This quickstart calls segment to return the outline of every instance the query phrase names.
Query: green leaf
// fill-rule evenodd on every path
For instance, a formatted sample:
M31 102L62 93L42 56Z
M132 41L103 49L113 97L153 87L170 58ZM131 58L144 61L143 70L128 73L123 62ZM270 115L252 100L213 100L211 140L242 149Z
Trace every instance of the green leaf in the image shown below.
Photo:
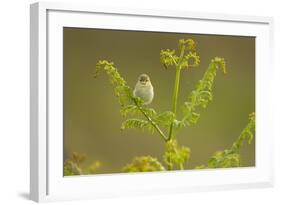
M121 115L125 117L129 115L129 114L134 115L138 114L139 112L139 110L136 105L129 105L121 107L120 111Z
M196 54L198 53L190 51L187 55L185 55L181 63L181 68L187 68L194 67L198 67L200 63L200 59L199 55Z
M165 127L169 127L173 122L175 119L175 114L173 112L169 111L164 111L166 112L161 113L156 116L155 121L158 125Z
M206 108L209 102L212 101L213 97L212 91L214 83L214 80L218 69L221 68L221 69L225 74L225 62L223 58L221 58L215 57L211 62L208 67L203 77L197 84L196 89L192 91L188 98L188 102L187 100L182 107L183 118L182 119L180 124L185 126L188 125L196 124L197 123L200 116L200 114L196 110L199 108Z
M171 140L167 142L166 143L166 149L163 157L164 161L167 165L167 166L172 167L176 166L181 169L185 169L184 168L185 163L189 160L190 156L190 149L187 147L183 146L179 147L176 140Z
M81 154L76 152L73 152L70 159L72 161L78 165L79 165L85 161L87 157L85 154Z
M109 77L110 82L114 85L114 92L115 96L119 99L119 103L123 106L126 104L132 104L132 99L133 97L131 88L128 86L126 81L122 78L117 69L111 61L111 63L105 60L100 60L96 65L96 71L94 75L96 78L103 69L107 74Z
M165 67L166 69L168 66L177 65L179 58L179 57L175 55L175 50L165 49L167 50L161 50L160 53L160 61Z
M237 167L241 166L240 157L241 156L237 153L233 152L230 150L226 150L224 151L219 151L214 154L214 156L209 159L208 164L208 168L224 168Z
M82 171L80 167L74 162L70 160L66 160L64 163L64 176L80 175L82 174Z
M131 115L131 116L138 115L142 115L142 113L139 108L135 105L129 105L122 107L120 111L123 116L125 117ZM151 108L143 107L142 106L142 111L146 113L146 115L153 119L157 114L155 110Z
M150 156L142 156L140 157L135 157L131 163L126 165L122 170L124 172L145 172L160 171L164 171L165 169L164 167L157 159Z
M196 48L196 46L194 40L190 39L180 39L179 42L179 50L182 50L184 46L185 51L186 50L195 50Z
M250 144L252 140L253 140L255 128L255 113L251 113L249 116L249 121L247 125L243 130L237 139L233 144L231 148L223 151L217 151L208 161L208 162L207 166L200 166L203 168L220 168L237 167L241 166L241 157L239 153L241 147L243 143L243 141L247 140Z
M86 172L88 174L93 174L97 173L97 172L100 168L102 165L103 164L99 161L97 161L93 162L93 163L88 166L90 167L87 167Z
M121 130L128 129L143 129L141 130L147 129L147 130L150 134L154 134L155 129L153 125L147 121L146 120L136 119L128 119L124 121L121 126Z
M86 160L87 156L85 154L81 154L76 152L73 152L71 155L70 159L65 160L64 165L64 176L81 175L82 173L82 169L80 167L81 163L82 163Z
M95 76L96 78L103 69L109 77L110 81L114 86L114 92L115 96L119 99L119 102L121 106L121 110L120 111L123 116L127 116L129 113L132 114L142 113L144 117L147 121L143 120L135 119L128 120L123 123L121 127L122 129L129 128L147 128L149 132L153 134L155 129L164 140L168 139L163 132L153 120L156 114L155 110L144 107L143 101L139 98L133 96L131 88L127 84L126 82L121 76L118 72L116 67L114 66L113 62L109 62L105 60L102 60L97 63L96 68Z
M161 50L160 53L160 60L163 65L167 68L170 66L180 66L180 68L198 67L196 66L198 66L200 62L200 58L199 57L195 51L195 42L191 39L180 39L179 42L179 49L181 53L180 56L182 57L177 56L175 50L165 49L167 50Z
M141 129L146 128L149 122L145 120L137 119L128 119L124 121L121 126L121 129L135 128L139 128Z
M243 142L247 140L249 145L252 141L254 136L255 130L255 113L251 113L250 115L249 113L249 121L247 125L242 131L237 140L233 143L232 148L232 150L236 151L240 151L239 150L243 144Z

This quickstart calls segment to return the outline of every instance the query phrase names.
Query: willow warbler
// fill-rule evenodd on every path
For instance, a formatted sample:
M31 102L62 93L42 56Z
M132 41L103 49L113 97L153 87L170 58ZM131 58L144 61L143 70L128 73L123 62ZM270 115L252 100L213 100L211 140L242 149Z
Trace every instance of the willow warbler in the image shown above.
M134 90L133 93L134 96L137 97L141 98L144 102L145 105L147 105L151 103L153 99L154 95L154 92L153 87L150 80L149 76L146 74L142 74L138 77L138 81L137 82Z

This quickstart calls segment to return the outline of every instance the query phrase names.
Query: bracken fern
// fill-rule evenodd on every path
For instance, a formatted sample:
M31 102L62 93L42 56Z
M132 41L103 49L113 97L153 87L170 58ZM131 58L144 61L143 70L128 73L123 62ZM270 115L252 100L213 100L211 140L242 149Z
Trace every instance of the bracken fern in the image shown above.
M196 51L196 43L191 39L179 39L178 50L170 49L165 49L160 51L160 61L166 69L174 67L176 72L175 79L171 110L166 111L158 114L154 109L144 106L144 102L140 98L134 97L131 88L120 74L113 62L102 60L97 63L96 67L95 78L104 69L114 87L114 93L121 105L120 114L126 118L121 125L121 130L130 129L135 129L146 130L151 134L158 133L166 144L166 150L163 156L163 162L166 167L157 159L150 156L143 156L134 158L132 162L125 166L122 171L127 172L158 171L177 169L184 169L190 157L191 152L189 148L184 146L179 146L176 138L175 129L179 129L196 124L200 117L199 109L206 108L208 104L213 98L214 81L219 69L226 74L226 67L224 59L219 57L214 57L211 61L201 80L200 79L195 88L186 99L187 99L181 107L182 118L178 120L177 109L177 105L179 90L179 86L181 71L186 69L199 67L200 62L200 58ZM203 165L195 168L207 168L230 167L240 166L240 159L239 150L244 140L252 141L254 134L255 125L254 114L251 114L249 123L238 138L233 144L231 149L226 150L215 153L208 162L207 166Z
M237 139L232 145L230 149L227 149L223 151L217 151L208 161L207 165L202 165L197 167L195 167L200 169L205 168L222 168L237 167L241 166L241 157L239 153L244 141L247 141L249 145L252 141L254 136L255 128L255 113L251 113L249 116L249 121L247 125L242 131L238 138Z

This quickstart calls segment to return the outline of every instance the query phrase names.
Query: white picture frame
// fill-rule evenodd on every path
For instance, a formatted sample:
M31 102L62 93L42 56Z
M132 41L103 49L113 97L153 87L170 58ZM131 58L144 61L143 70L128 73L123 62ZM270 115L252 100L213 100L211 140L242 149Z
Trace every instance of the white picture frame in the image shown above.
M106 197L183 192L258 187L268 187L273 186L273 138L271 116L264 108L271 106L270 97L271 75L270 69L272 69L271 62L273 39L273 19L269 17L248 16L177 11L140 10L120 8L98 8L93 5L62 3L53 3L40 2L31 5L30 20L30 75L31 79L30 88L31 95L30 100L31 111L30 116L31 120L30 135L30 198L36 202L57 200L86 199ZM256 136L256 167L247 168L178 171L161 173L141 173L70 177L64 178L62 172L63 155L62 132L62 58L62 30L63 26L74 27L119 29L134 30L188 32L194 33L256 36L256 109L257 115ZM192 30L186 30L180 25L188 25L193 24Z

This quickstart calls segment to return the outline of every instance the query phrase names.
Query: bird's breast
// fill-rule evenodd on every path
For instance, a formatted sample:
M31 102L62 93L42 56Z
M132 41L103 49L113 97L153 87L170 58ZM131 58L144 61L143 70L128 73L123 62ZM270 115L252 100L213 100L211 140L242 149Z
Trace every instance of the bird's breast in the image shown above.
M136 86L135 90L134 91L134 96L139 97L146 103L150 103L152 100L154 96L153 88L150 84L150 86Z

